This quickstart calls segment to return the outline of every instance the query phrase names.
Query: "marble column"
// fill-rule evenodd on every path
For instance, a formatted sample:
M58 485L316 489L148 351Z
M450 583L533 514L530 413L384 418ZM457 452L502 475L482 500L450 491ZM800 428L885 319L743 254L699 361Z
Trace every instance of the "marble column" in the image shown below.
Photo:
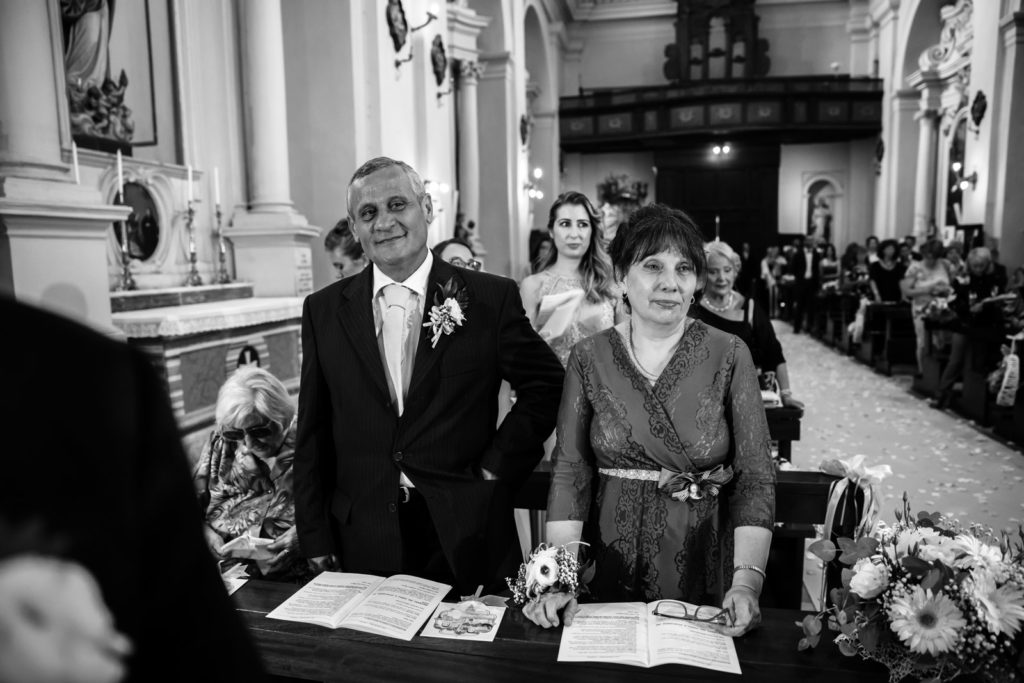
M459 62L458 129L459 153L459 200L465 223L472 220L479 226L480 222L480 156L478 106L478 81L484 70L476 61L465 59ZM483 249L483 245L478 241L473 250Z
M1024 193L1019 191L1020 178L1024 176L1024 12L1015 12L1004 17L1000 24L1004 56L1001 86L1002 95L998 100L998 129L995 133L996 146L1003 150L1002 163L993 171L996 178L993 226L1003 263L1012 271L1014 267L1024 265Z
M239 279L252 281L256 296L301 296L313 290L311 241L319 236L320 229L309 225L305 217L294 210L290 190L286 94L284 66L284 43L280 0L248 0L239 5L242 52L242 72L246 105L245 116L246 159L249 184L248 211L236 214L225 234L234 244L236 269Z
M918 114L919 133L914 200L914 232L919 242L922 241L935 217L935 197L937 177L938 110L924 107Z
M76 184L66 159L70 160L70 129L58 96L65 88L61 38L61 19L57 3L32 0L5 0L0 3L0 188L0 293L49 309L118 336L111 323L107 255L112 221L125 218L129 209L107 205L98 189Z

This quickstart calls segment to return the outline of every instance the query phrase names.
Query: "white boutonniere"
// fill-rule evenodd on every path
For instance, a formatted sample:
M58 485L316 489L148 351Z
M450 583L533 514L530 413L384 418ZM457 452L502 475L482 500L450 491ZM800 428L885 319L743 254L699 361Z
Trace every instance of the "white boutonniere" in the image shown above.
M449 279L445 285L437 285L441 293L435 294L434 303L429 312L429 321L423 323L423 327L430 327L432 335L431 344L434 349L442 334L451 335L457 327L463 325L466 319L465 312L468 306L468 298L464 289L455 284L454 279Z

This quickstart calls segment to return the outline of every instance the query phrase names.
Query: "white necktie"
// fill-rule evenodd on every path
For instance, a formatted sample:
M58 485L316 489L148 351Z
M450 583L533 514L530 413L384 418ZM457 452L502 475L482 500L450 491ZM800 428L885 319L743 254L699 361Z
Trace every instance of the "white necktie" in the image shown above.
M383 342L387 367L396 395L398 416L402 415L404 408L404 390L403 351L404 347L407 309L411 291L400 284L392 283L384 287L383 292L385 307L382 326Z

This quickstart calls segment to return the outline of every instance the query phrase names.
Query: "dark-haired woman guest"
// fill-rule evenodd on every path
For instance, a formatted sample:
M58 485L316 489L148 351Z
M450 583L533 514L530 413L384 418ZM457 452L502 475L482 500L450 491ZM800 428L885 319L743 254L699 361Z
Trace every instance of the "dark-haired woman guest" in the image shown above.
M900 284L906 273L906 268L899 260L899 245L894 239L887 239L880 244L878 251L878 259L869 266L871 288L876 301L889 303L902 301L903 297Z
M354 236L347 219L342 219L325 236L324 245L335 271L335 279L338 280L358 274L367 266L369 262L364 253L362 247Z
M615 324L618 313L618 301L609 261L600 240L600 218L589 199L581 193L570 191L562 194L554 201L549 213L548 230L554 246L540 266L539 272L524 279L521 284L521 294L528 318L565 366L574 344Z
M732 636L742 634L760 622L759 599L772 533L775 496L775 472L769 451L769 433L751 354L740 339L686 316L707 276L702 234L686 213L656 204L638 209L610 246L615 275L625 294L628 320L577 344L569 360L559 415L548 506L547 540L555 546L579 540L587 541L597 569L589 588L597 601L646 601L674 598L697 604L721 604L732 619L713 627ZM558 624L561 609L568 624L576 609L574 598L548 594L523 608L528 618L545 627Z

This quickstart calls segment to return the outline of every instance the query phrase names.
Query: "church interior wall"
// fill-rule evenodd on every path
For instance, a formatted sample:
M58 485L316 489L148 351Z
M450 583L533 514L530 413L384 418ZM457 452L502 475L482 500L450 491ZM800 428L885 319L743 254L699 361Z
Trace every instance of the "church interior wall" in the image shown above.
M829 73L833 62L839 65L839 73L850 73L850 60L849 41L846 26L850 13L849 3L828 1L757 5L756 9L759 17L758 36L768 41L770 64L769 76L798 76Z
M565 155L562 177L562 191L575 190L582 192L598 207L601 203L597 193L597 186L611 175L627 175L630 181L636 181L648 183L647 203L658 201L655 195L656 179L654 165L654 156L652 152L624 152L622 153L590 154L569 154ZM546 227L547 214L546 210L535 218Z

